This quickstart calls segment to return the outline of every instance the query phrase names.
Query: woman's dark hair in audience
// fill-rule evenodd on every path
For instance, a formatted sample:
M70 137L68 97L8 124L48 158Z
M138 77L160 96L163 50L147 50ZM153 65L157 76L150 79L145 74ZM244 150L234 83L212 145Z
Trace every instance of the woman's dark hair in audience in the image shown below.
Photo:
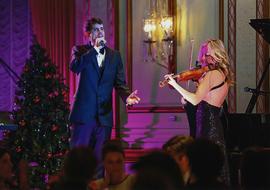
M182 153L186 153L186 149L188 145L189 144L193 142L193 138L189 136L184 136L176 135L171 138L166 142L163 144L162 149L168 153L171 154Z
M66 158L64 162L64 175L65 177L75 181L88 180L92 178L95 172L95 170L97 162L95 157L91 148L85 147L77 147L79 148L74 148L68 153Z
M138 161L131 168L136 171L136 177L135 182L132 189L135 190L163 190L167 189L174 190L178 190L182 188L183 184L181 172L177 164L173 158L169 155L164 152L156 151L147 155L140 157Z
M270 189L270 148L251 147L247 149L243 152L243 153L241 161L241 184L245 190L254 189Z
M224 161L224 157L222 151L218 145L211 141L206 139L197 139L187 147L187 155L189 159L192 173L193 173L198 180L203 181L215 180L219 175L221 171Z
M97 163L97 161L95 157L91 148L81 146L83 147L78 147L71 149L71 150L66 156L66 158L64 162L63 170L63 174L60 180L57 184L54 185L52 189L57 190L66 190L77 189L75 190L87 189L88 184L93 177L94 176Z
M124 149L122 143L122 141L117 139L112 139L114 140L109 140L104 143L102 150L102 160L104 160L107 154L111 152L116 152L121 153L125 158Z

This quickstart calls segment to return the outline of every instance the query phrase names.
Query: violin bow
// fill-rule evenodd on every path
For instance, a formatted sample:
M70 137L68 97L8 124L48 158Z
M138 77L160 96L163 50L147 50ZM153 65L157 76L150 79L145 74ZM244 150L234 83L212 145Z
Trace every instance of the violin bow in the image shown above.
M194 43L194 39L191 39L190 42L191 46L190 47L189 62L189 68L191 71L192 67L192 63L193 55ZM189 81L188 79L186 88L189 89L190 83L190 79Z

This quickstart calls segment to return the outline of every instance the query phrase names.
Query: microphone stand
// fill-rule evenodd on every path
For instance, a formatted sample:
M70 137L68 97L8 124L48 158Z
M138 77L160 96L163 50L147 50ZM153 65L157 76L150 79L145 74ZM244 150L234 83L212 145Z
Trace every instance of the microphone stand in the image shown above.
M4 60L0 58L0 66L1 64L3 68L8 74L12 79L15 84L16 84L16 80L21 80L21 79L14 70L11 69L8 64L7 64L3 61Z
M269 68L270 63L270 59L269 57L268 62L264 70L262 75L256 88L256 92L254 92L250 100L245 113L252 113L254 107L257 101L258 97L262 91L260 91L260 88L263 82L263 80L265 77Z

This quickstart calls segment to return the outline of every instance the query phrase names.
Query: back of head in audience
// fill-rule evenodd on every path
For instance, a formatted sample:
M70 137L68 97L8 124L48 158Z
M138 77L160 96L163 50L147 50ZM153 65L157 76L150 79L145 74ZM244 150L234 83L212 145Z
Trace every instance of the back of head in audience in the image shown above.
M74 189L80 190L82 189L86 189L90 180L93 178L95 172L96 164L97 166L97 161L91 149L92 148L84 147L76 147L71 150L66 156L66 158L64 162L63 172L63 176L59 183L55 185L54 189L60 190L65 189L65 190Z
M243 156L241 162L241 185L242 185L244 189L270 189L270 149L264 148L254 147L246 149L243 153Z
M64 163L64 176L68 179L78 181L82 181L88 180L92 178L94 174L97 162L95 157L91 149L87 147L76 147L78 148L74 148L68 153Z
M119 140L113 139L115 140L110 140L106 141L103 147L102 152L102 157L105 170L105 175L111 176L110 177L110 182L114 184L117 184L121 182L125 177L125 159L124 150L122 144L123 143Z
M224 162L224 158L221 150L219 146L213 142L209 140L205 139L197 139L187 147L187 155L189 159L192 173L194 174L197 179L197 182L204 183L212 182L216 181L221 171Z
M124 153L124 149L122 145L122 142L120 140L114 139L113 140L109 140L104 143L102 150L102 158L104 162L105 157L106 159L107 154L114 152L119 153L124 157L125 156Z
M164 190L168 189L173 190L180 190L183 185L182 179L181 172L177 164L173 158L169 155L162 152L156 151L147 155L140 157L138 161L134 164L132 168L136 171L136 177L135 182L132 189L135 190L148 190L152 189L159 190Z
M184 136L176 135L178 136L174 136L167 141L162 147L162 148L165 152L169 154L175 159L179 166L182 172L185 173L188 169L189 171L189 165L186 154L187 147L189 144L193 142L193 138L188 136Z

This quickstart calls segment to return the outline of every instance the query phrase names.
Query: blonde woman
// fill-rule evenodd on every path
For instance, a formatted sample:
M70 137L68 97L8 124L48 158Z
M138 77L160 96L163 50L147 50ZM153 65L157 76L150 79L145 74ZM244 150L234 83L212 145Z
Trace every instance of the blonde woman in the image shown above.
M219 116L223 103L225 100L229 90L229 86L233 84L232 76L232 72L228 60L228 56L222 41L218 39L209 39L201 45L200 52L199 50L198 60L202 67L207 66L211 67L210 71L205 72L199 80L197 89L195 93L190 92L181 87L172 77L172 75L166 75L164 76L168 83L176 89L183 97L187 101L194 105L198 105L196 116L196 138L200 137L209 139L220 145L225 155L225 160L226 160L224 133L222 124ZM225 183L229 184L229 175L227 161L225 161L225 165L222 173L222 177Z

